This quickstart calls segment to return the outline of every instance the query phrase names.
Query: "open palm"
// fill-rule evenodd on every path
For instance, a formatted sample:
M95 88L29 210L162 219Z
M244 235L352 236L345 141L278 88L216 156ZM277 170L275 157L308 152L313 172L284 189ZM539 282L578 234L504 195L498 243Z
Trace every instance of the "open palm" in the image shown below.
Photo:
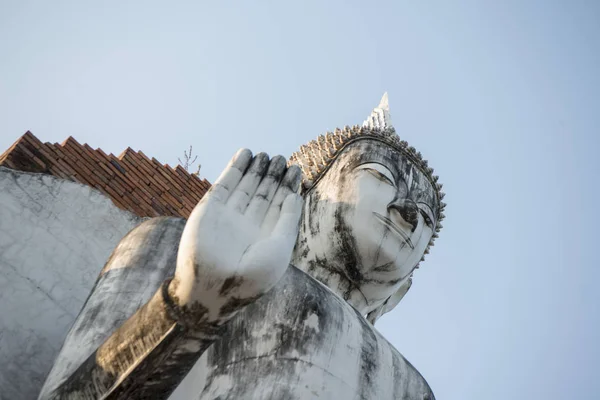
M295 166L287 168L285 158L278 156L271 159L262 152L253 157L249 150L241 149L234 157L215 183L195 208L186 224L179 247L176 272L169 291L179 306L186 310L195 310L199 314L193 317L208 321L219 321L230 318L233 314L271 289L279 280L287 269L298 233L298 224L302 209L303 199L296 193L300 183L301 171Z

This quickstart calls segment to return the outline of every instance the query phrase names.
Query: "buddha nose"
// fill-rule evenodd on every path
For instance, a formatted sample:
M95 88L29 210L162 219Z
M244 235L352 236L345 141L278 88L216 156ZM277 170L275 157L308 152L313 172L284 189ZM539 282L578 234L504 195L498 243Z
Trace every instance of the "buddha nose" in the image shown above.
M390 203L387 210L391 213L392 209L399 213L402 218L405 222L411 226L411 232L414 232L418 224L418 208L414 201L407 199L398 199Z

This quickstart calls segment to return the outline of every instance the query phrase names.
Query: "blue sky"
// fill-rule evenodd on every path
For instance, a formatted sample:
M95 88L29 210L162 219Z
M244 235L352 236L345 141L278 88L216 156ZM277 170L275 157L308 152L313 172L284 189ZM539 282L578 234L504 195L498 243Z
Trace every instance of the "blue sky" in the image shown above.
M202 165L201 175L212 181L238 147L289 156L298 146L335 127L360 123L388 90L395 127L401 136L422 152L439 173L447 194L447 220L432 253L416 274L413 287L398 308L378 322L378 328L428 379L438 399L594 399L599 397L600 322L598 284L600 260L595 247L599 220L596 206L600 110L600 5L593 1L521 1L243 2L40 2L0 1L0 149L5 149L28 129L43 141L60 142L70 136L116 155L129 146L173 165L191 143Z

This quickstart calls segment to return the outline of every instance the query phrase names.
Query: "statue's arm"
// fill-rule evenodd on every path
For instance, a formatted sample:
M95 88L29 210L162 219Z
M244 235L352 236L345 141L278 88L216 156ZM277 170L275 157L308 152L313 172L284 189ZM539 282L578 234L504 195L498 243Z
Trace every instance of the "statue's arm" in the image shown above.
M44 399L121 399L166 398L177 386L200 356L219 336L220 329L239 311L269 291L285 273L295 243L302 206L302 199L295 193L299 185L300 171L295 167L287 169L284 157L276 157L271 160L264 154L253 156L247 149L238 153L211 189L196 207L186 224L179 245L175 275L172 281L165 282L152 298L124 323L61 385Z
M174 310L175 304L168 298L168 280L146 304L142 307L119 328L58 388L45 399L137 399L150 398L157 399L166 398L186 375L199 357L213 341L219 337L219 325L207 323L199 324L192 329L176 321L177 314Z

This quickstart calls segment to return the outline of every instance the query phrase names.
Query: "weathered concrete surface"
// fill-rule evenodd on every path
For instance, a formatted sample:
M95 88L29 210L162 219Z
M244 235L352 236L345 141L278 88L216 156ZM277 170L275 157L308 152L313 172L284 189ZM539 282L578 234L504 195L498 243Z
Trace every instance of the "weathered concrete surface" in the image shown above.
M371 324L345 301L304 272L290 265L286 274L273 291L244 310L233 319L220 339L206 351L169 399L174 400L207 399L358 399L362 400L389 399L434 400L434 395L423 377Z
M62 180L48 175L25 173L0 167L0 399L32 399L36 397L69 329L85 301L102 267L121 238L141 221L137 216L119 209L103 194L87 186Z
M63 347L54 362L53 367L40 394L40 399L48 398L53 391L74 374L77 370L109 337L117 329L142 306L148 302L166 279L173 276L180 239L185 223L185 219L172 217L161 217L147 220L128 233L114 250L97 280L90 296L67 335ZM146 334L162 325L157 314L152 324L158 327L149 327ZM76 382L70 382L70 386L76 386L79 391L83 385ZM81 392L78 398L85 398ZM92 394L91 398L98 397Z

